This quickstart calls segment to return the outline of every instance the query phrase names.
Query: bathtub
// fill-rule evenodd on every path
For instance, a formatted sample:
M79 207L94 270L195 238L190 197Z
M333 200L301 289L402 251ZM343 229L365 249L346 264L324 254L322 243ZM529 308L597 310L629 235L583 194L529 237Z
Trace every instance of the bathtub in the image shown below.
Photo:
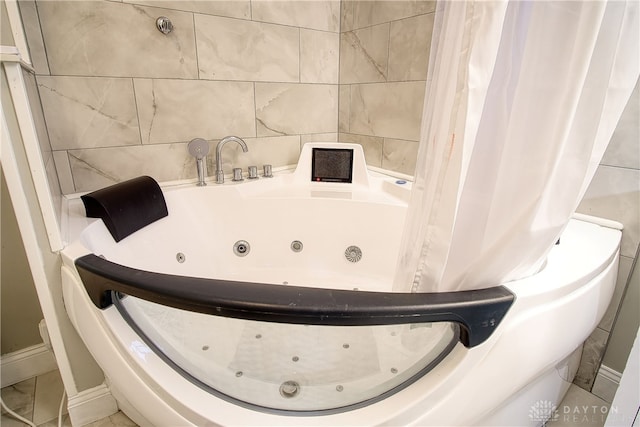
M437 294L406 294L390 292L411 183L383 171L367 169L360 146L347 144L306 144L296 168L279 170L274 177L198 187L191 183L175 183L161 187L168 214L117 242L101 219L87 218L79 198L68 199L68 244L62 252L63 295L68 316L103 371L119 407L139 425L275 425L280 426L395 425L542 425L554 412L572 380L579 362L581 345L599 323L612 297L617 272L620 224L585 216L572 219L550 253L542 270L533 276L485 290ZM353 158L350 182L312 181L312 149L352 149Z

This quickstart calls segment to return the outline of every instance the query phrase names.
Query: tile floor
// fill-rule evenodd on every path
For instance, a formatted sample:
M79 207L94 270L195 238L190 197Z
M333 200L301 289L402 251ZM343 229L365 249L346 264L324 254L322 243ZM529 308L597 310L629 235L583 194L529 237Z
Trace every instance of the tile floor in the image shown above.
M19 415L31 421L39 427L56 427L58 423L58 413L63 391L63 387L59 372L56 370L2 389L1 393L2 399L8 407ZM137 427L124 413L119 412L113 415L89 424L90 427ZM1 427L21 427L26 425L7 414L3 408L0 423ZM62 420L63 427L71 427L71 422L67 414L65 401Z
M594 427L603 427L610 408L610 403L591 393L573 384L572 384L560 405L558 407L553 420L547 423L545 427L567 427L571 426Z
M63 389L62 382L58 371L53 371L48 373L5 388L1 390L2 399L8 407L20 415L32 421L39 427L56 427L58 422L57 418ZM570 426L593 427L603 427L610 403L572 384L563 401L559 406L554 420L547 423L545 427L566 427ZM119 412L111 416L97 421L88 425L92 427L137 427L124 413ZM1 427L21 427L26 425L10 417L3 409L0 423ZM63 426L68 427L72 426L64 408L63 413Z

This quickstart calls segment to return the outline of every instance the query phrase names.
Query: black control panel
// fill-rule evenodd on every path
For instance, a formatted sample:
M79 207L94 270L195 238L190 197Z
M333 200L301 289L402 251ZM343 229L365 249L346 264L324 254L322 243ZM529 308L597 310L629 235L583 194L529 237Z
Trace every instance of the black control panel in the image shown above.
M353 149L321 148L312 148L312 157L311 180L315 182L324 182L351 183L353 178L353 162L354 154Z

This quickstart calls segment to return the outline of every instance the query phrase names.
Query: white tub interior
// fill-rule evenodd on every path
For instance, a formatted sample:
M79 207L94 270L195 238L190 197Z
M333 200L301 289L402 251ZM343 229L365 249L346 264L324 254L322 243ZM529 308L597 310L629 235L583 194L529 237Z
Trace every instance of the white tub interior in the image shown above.
M390 291L410 189L410 183L384 174L364 171L360 179L351 184L302 182L309 172L300 167L294 171L281 173L275 178L221 186L210 185L206 187L180 186L164 188L164 194L169 215L151 224L117 243L112 239L102 221L96 221L81 232L80 240L86 248L118 264L161 273L275 284L284 284L330 288ZM241 240L248 242L251 250L243 257L236 256L233 251L234 244ZM362 255L358 262L350 262L344 254L350 246L358 246ZM300 252L292 251L291 243L298 240L303 246Z
M115 243L102 221L95 221L81 232L79 242L88 250L118 264L157 273L268 284L365 291L390 292L409 193L410 184L403 180L366 170L361 150L358 145L354 171L354 182L349 184L308 182L309 169L303 166L270 179L220 186L177 186L163 189L169 215ZM458 328L450 322L375 326L323 326L283 324L233 319L180 310L129 296L117 303L121 312L153 348L174 367L202 386L243 403L270 409L304 411L334 410L378 398L427 370L453 348L458 338ZM242 257L234 252L234 244L240 240L249 249ZM292 250L292 242L297 242L301 250ZM356 260L348 252L359 250Z

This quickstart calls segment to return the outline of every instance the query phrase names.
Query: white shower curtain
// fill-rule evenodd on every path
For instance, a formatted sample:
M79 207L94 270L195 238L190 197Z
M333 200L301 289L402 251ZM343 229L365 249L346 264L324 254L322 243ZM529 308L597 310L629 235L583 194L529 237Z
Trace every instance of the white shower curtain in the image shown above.
M436 292L485 288L530 275L536 272L578 205L596 169L639 76L639 2L627 1L439 1L436 13L420 145L414 185L406 222L394 285L395 291Z

